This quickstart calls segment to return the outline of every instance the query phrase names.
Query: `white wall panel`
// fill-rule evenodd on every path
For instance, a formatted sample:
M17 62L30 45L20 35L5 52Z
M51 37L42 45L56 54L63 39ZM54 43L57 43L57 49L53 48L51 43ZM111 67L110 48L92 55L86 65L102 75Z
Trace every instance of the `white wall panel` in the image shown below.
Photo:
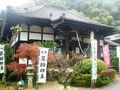
M44 34L43 36L43 40L54 40L54 35Z
M30 39L41 40L41 34L37 33L30 33L29 38Z
M27 32L20 32L20 40L23 41L27 41Z

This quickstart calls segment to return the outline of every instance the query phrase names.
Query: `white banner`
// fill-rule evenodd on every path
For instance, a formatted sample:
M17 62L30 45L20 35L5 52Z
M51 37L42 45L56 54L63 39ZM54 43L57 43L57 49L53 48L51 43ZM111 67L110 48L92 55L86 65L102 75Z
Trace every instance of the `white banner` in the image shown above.
M116 47L117 55L117 56L119 60L119 74L120 72L120 45Z
M5 63L4 52L4 45L0 45L0 73L4 73L4 67Z
M96 80L97 78L97 40L93 39L91 43L91 52L92 66L92 80Z
M26 64L27 66L27 58L19 58L19 64Z
M39 48L40 52L39 58L38 69L38 83L46 83L46 75L47 67L48 53L48 48Z
M117 46L116 50L117 48L117 57L120 58L120 46Z
M33 65L32 61L29 59L28 61L27 58L19 58L19 64L23 64L28 65L26 64L31 65Z

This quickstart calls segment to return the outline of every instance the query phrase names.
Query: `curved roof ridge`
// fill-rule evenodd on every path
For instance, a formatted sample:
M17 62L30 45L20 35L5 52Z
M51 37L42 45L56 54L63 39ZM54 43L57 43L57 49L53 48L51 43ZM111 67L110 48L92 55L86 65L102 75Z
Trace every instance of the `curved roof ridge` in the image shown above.
M51 5L45 4L41 4L41 5L34 7L26 9L26 12L24 8L22 11L18 10L16 12L16 9L14 13L13 11L14 14L24 16L36 18L50 19L50 14L52 14L53 18L54 19L58 18L63 14L65 14L65 17L64 18L68 20L71 20L81 22L89 23L93 24L97 24L101 26L101 25L104 26L108 26L110 25L106 25L99 22L95 21L83 16L78 15L75 13L64 7L60 6Z

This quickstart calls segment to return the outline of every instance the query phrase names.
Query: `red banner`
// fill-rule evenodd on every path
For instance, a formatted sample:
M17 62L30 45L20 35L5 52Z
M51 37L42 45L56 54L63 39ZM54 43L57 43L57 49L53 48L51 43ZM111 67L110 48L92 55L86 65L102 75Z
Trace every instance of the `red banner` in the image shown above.
M104 61L107 67L108 66L109 68L110 64L110 58L109 49L109 45L104 45L103 48L103 55Z

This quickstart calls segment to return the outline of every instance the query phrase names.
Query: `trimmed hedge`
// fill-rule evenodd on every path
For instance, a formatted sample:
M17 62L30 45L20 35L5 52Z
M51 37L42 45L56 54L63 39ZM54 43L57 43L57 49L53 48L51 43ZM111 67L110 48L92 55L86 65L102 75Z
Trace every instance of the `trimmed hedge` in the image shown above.
M76 75L71 82L71 85L75 86L90 87L91 83L91 72L92 64L90 59L86 59L81 62L77 63L74 67L75 70L77 74ZM112 82L112 81L115 77L115 70L111 69L113 70L109 69L109 71L102 60L98 60L97 63L97 71L98 69L97 79L95 85L96 87L100 87L108 84L111 82Z

